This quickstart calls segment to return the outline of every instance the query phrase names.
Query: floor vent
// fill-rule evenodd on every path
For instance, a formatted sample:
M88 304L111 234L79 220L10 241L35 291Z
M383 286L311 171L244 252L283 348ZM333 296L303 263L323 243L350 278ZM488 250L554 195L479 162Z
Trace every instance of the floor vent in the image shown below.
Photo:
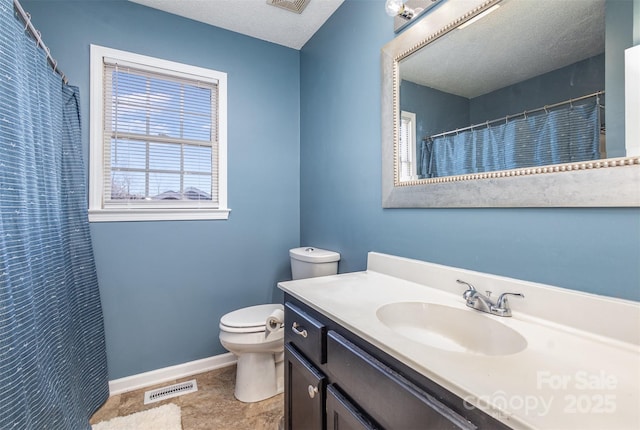
M266 0L267 4L271 5L300 14L301 14L311 0Z
M144 399L144 405L148 404L190 393L198 391L197 383L195 379L192 380L145 392Z

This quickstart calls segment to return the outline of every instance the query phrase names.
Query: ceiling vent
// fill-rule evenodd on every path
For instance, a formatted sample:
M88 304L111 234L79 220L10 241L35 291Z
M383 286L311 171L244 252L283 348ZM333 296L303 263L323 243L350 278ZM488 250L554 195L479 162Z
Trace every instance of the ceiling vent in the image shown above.
M309 4L310 0L266 0L266 3L295 13L301 14L308 4Z

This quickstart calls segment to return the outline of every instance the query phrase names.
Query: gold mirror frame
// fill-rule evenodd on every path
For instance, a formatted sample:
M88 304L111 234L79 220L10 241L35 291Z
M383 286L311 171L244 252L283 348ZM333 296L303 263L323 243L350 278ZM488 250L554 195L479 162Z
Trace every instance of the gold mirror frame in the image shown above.
M635 156L574 163L407 181L400 181L398 170L398 150L400 108L399 97L399 61L428 45L502 0L466 0L462 2L447 1L412 26L381 49L382 90L381 99L382 165L382 204L384 208L473 207L640 207L640 156Z

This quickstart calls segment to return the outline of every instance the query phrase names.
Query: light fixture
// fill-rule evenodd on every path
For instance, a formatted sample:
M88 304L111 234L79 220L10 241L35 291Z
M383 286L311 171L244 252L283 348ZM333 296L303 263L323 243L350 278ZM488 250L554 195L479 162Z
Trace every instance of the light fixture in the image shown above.
M481 13L477 15L471 19L465 22L457 28L462 29L485 17L500 7L500 4L495 4L495 5Z
M405 20L409 20L413 18L415 11L404 4L404 0L386 0L385 9L387 14L392 17L399 16L405 19Z

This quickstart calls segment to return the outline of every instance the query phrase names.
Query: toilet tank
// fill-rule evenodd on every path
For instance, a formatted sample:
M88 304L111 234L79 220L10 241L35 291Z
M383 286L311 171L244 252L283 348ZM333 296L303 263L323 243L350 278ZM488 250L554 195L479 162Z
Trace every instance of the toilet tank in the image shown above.
M293 280L337 274L338 268L338 262L340 259L340 254L336 252L312 247L301 247L289 250L291 263L292 277Z

